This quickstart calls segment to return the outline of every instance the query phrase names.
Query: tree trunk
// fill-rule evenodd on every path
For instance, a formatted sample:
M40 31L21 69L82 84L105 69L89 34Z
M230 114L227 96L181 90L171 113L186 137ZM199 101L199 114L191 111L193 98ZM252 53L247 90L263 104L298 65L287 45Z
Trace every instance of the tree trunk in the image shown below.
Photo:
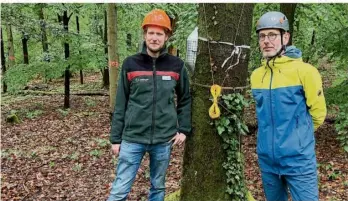
M295 11L297 4L298 3L281 3L280 6L280 11L287 16L288 20L289 20L289 24L290 38L288 45L292 45L292 38L293 34L294 26L293 27L295 16Z
M27 34L23 32L22 35L22 42L23 52L24 64L29 64L28 51L28 44L27 46L28 38L28 34Z
M107 12L105 9L104 14L104 32L103 41L105 46L104 47L104 51L107 63L108 63L108 38L107 17ZM109 71L108 66L107 64L103 70L103 87L107 89L108 89L110 84L109 77Z
M47 35L46 30L46 23L44 17L43 8L43 4L39 4L40 7L39 8L38 12L41 28L41 39L43 50L43 51L45 55L43 59L44 59L44 61L50 62L49 52L48 43Z
M4 49L3 35L2 28L0 28L1 30L1 63L2 75L2 79L6 72L5 54ZM3 86L2 84L3 92L4 93L8 92L7 91L7 86L4 80L3 82Z
M108 50L109 68L110 84L109 91L110 95L109 110L111 116L114 110L116 95L117 84L118 74L118 68L119 66L117 44L117 11L116 4L111 2L108 6L107 12L107 16L108 32L107 30L108 35L107 40L108 38Z
M168 53L174 56L178 56L176 57L180 56L178 54L178 49L176 48L172 45L171 44L168 48ZM170 17L172 32L173 35L176 29L176 22L178 21L178 17L176 14L175 18Z
M70 85L70 65L68 65L65 70L64 77L65 77L64 82L65 89L64 92L65 96L64 97L64 108L69 108L70 106ZM63 25L65 33L68 33L68 28L69 18L66 11L65 10L62 18L63 22ZM65 59L68 60L70 52L69 51L69 42L68 44L65 40L64 45Z
M15 65L15 61L14 46L13 39L12 28L10 23L6 23L6 28L8 44L8 56L9 54L8 63L8 68L10 68Z
M38 6L38 13L40 22L41 36L41 40L43 51L43 61L50 63L50 58L49 51L47 35L46 28L46 23L44 17L44 11L43 13L44 5L46 4L39 3ZM47 68L45 71L45 74L49 73L47 72ZM48 80L51 81L51 79ZM46 82L46 79L45 80Z
M79 18L80 17L76 16L76 21L77 31L78 35L80 33ZM80 84L83 84L83 73L81 65L80 67L79 65L80 69ZM79 55L81 55L81 52L79 48Z
M127 33L127 40L126 38L127 50L130 51L131 51L132 47L132 35L129 33Z
M309 47L311 50L312 48L311 54L310 52L304 60L304 62L308 63L310 59L313 55L315 52L314 48L312 47L314 47L315 39L315 29L313 29L311 41Z
M247 82L248 72L248 62L250 51L250 45L253 10L253 4L199 4L199 15L198 20L199 36L203 38L209 38L212 42L208 43L205 39L199 39L197 60L194 74L192 80L192 112L193 134L186 142L184 155L183 174L181 189L181 201L191 201L195 200L206 201L229 201L234 199L226 193L226 174L222 165L227 155L222 147L223 141L217 133L215 127L210 125L211 120L208 114L208 110L212 103L209 99L211 95L209 89L196 84L208 85L217 84L224 87L246 86ZM214 73L214 82L212 81L211 69ZM225 90L222 93L232 93ZM237 64L232 68L233 64Z

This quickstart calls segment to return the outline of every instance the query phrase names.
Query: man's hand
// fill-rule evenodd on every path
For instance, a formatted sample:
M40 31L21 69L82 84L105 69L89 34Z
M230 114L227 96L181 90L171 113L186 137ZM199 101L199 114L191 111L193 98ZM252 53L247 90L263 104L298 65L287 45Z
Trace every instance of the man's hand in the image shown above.
M120 149L120 144L112 144L111 151L112 149L112 153L116 155L117 156L118 156Z
M174 141L173 146L177 144L180 145L186 140L186 135L182 133L177 132L175 136L170 140L173 141Z

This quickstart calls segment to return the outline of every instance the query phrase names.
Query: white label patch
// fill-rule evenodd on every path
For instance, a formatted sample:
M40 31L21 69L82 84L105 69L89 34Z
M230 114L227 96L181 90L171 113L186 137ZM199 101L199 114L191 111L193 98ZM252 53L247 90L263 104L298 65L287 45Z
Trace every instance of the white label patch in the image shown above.
M162 76L162 80L171 80L171 76Z

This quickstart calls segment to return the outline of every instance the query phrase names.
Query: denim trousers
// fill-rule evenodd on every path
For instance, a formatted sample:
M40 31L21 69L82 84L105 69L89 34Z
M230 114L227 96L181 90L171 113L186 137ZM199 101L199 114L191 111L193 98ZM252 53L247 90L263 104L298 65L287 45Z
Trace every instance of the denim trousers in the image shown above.
M172 142L168 142L157 144L150 145L135 143L123 140L121 143L120 151L118 160L118 164L116 170L116 177L112 185L110 195L107 201L125 201L130 191L143 157L146 152L150 153L149 154L150 162L150 180L151 186L149 194L149 201L163 201L165 194L165 178L167 169L169 164L172 144Z

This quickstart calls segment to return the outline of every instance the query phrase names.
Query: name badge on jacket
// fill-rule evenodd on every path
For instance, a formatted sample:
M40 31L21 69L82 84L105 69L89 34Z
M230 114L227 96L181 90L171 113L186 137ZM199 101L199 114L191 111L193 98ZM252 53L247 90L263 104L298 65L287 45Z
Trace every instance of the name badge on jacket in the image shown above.
M171 80L171 76L162 76L162 80Z

